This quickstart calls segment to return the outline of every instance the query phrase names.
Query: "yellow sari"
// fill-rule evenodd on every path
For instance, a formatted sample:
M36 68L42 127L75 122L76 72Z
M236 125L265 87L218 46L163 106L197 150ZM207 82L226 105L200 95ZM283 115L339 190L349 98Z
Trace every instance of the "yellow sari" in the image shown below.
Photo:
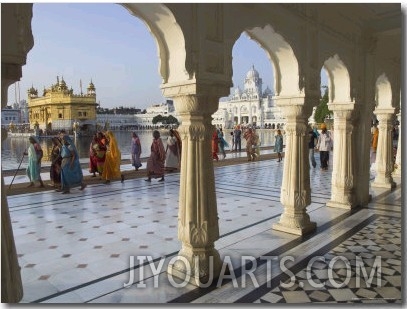
M102 176L102 179L106 180L119 179L121 178L120 166L121 162L121 153L118 147L116 139L112 131L107 131L105 134L108 140L108 144Z

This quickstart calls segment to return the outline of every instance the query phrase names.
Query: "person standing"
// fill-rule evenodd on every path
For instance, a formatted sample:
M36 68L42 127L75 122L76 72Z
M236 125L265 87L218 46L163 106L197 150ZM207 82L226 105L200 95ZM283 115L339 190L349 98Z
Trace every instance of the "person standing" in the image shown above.
M240 127L241 126L237 125L233 133L234 135L234 144L235 150L236 152L239 148L239 153L241 150L241 138L242 130L241 132Z
M219 141L217 129L215 129L212 136L212 145L211 143L212 149L212 158L217 161L219 160L218 156L217 154L219 150L219 145L218 147Z
M29 138L30 145L28 149L23 155L28 155L28 166L26 172L28 177L30 181L29 187L33 187L36 181L38 180L40 184L40 187L44 187L44 184L41 178L40 171L41 173L41 161L43 156L43 152L36 136L32 135Z
M107 148L103 171L102 176L102 180L105 180L105 184L109 184L113 179L121 179L122 184L124 181L124 175L120 172L121 158L121 153L118 146L117 141L112 131L107 131L105 135L106 136Z
M58 189L61 187L61 162L62 164L61 149L62 145L58 137L53 137L52 139L53 147L51 151L51 161L50 174L51 186L52 186Z
M166 153L166 157L165 168L170 172L176 171L179 168L180 164L180 151L178 141L174 133L174 129L170 129L168 139L167 137Z
M275 139L274 152L276 152L278 156L278 162L282 161L282 154L281 154L283 150L283 137L280 129L278 129L277 132L276 136L275 134Z
M260 158L260 145L261 143L259 135L256 130L256 129L253 128L253 146L255 150L255 155L256 153L257 158Z
M132 133L131 150L131 158L132 166L134 166L135 170L138 171L138 170L142 165L140 157L142 152L141 143L137 133L135 132Z
M98 139L97 134L94 134L94 135L90 144L89 151L89 171L92 175L93 173L92 177L96 177L96 172L98 172L98 163L97 165L98 159L97 155L98 145Z
M378 125L374 125L374 127L372 137L372 151L375 152L377 151L378 141L379 130L377 126Z
M230 133L231 137L231 146L230 151L232 152L234 151L234 147L235 143L234 145L235 141L234 143L235 139L234 136L234 132L233 129Z
M309 159L310 165L314 166L312 167L315 168L316 166L316 162L314 154L315 146L315 141L318 137L315 132L315 131L311 129L309 132L308 136L309 136L308 146L309 150Z
M318 136L317 149L319 150L320 154L321 170L328 170L329 152L331 148L331 138L329 133L327 130L326 124L323 123L321 126L321 130L322 130L319 137Z
M154 129L153 134L153 140L151 146L151 151L150 156L147 161L147 177L146 181L151 182L151 178L162 178L158 181L164 181L164 170L165 158L166 158L164 146L162 141L160 137L160 132Z
M254 142L255 144L255 136L253 131L252 128L247 128L244 133L243 136L246 140L246 149L248 160L249 161L254 161L256 156L255 147Z
M224 138L224 134L222 128L221 128L217 130L218 136L218 142L219 152L223 155L223 159L225 159L226 156L225 147L227 147L229 146Z
M66 194L70 193L70 189L74 187L80 186L80 190L84 190L87 185L83 183L83 175L81 167L79 160L79 156L76 148L74 143L68 135L63 135L62 140L63 140L63 144L61 148L61 155L62 159L61 168L61 186L62 194Z

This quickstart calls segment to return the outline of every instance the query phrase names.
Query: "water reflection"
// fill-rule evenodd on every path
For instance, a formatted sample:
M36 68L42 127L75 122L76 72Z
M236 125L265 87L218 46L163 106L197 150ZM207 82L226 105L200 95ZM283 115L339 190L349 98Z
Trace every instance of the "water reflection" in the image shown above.
M1 144L1 150L2 170L17 169L24 152L28 148L29 144L28 137L9 137ZM122 153L122 159L130 158L132 131L114 131L118 144ZM150 148L153 137L151 129L144 131L137 131L142 145L142 158L148 157L150 154ZM76 138L76 146L81 159L87 159L89 155L89 148L92 137L90 136L84 136ZM40 138L40 144L44 152L43 163L48 165L50 162L50 154L52 150L52 142L50 136L49 138ZM274 145L274 130L258 130L261 142L261 146L269 146ZM225 139L231 147L231 130L224 130ZM164 145L168 136L168 131L166 130L161 131L161 138L163 139ZM27 158L25 157L21 168L27 167ZM245 141L242 137L242 151L245 147Z

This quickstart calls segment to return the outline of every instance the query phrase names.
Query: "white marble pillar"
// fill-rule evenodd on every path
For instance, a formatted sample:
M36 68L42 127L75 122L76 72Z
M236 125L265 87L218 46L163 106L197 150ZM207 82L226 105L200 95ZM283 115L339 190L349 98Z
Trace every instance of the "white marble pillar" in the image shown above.
M378 143L376 155L376 171L377 171L375 179L372 184L373 187L388 188L390 189L396 186L391 175L393 171L393 165L394 167L393 158L392 133L394 114L394 108L385 108L379 109L377 108L374 112L379 122L378 126L379 130Z
M399 123L398 130L399 133L398 138L397 151L395 163L395 168L393 172L393 175L396 177L401 177L402 161L401 162L402 143L402 125L401 120L402 122L401 115L401 110L400 113L397 114L397 118Z
M334 136L333 136L335 143L333 151L333 166L331 190L331 199L327 202L327 206L339 208L350 209L354 208L354 176L352 152L352 134L353 126L351 122L351 117L354 107L354 103L331 103L327 105L329 109L334 112Z
M191 95L173 96L176 110L183 124L178 129L182 139L182 154L180 180L179 209L178 220L178 238L182 243L182 247L174 264L168 266L168 273L184 280L190 275L190 283L200 286L219 276L222 264L218 252L215 248L214 243L219 237L218 217L213 162L211 152L211 139L214 129L211 115L217 110L219 97Z
M271 227L276 230L299 235L304 235L315 230L316 226L315 222L311 222L309 216L306 212L306 208L311 202L311 195L309 169L308 148L308 136L307 127L309 114L306 113L303 105L291 102L278 105L286 118L285 133L286 144L284 160L284 166L281 193L281 202L284 206L284 210L278 222Z

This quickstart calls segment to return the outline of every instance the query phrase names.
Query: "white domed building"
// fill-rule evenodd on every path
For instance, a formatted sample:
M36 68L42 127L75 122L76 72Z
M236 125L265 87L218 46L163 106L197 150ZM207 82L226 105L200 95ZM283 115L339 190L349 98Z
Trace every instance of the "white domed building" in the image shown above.
M273 98L273 94L270 88L268 87L263 91L262 87L263 83L258 71L253 66L247 73L244 82L244 88L242 91L238 85L232 92L232 94L227 101L220 101L218 110L213 116L214 119L213 124L220 127L231 128L236 125L250 125L262 128L268 127L273 128L280 128L284 124L285 120L282 116L279 108L274 105Z

